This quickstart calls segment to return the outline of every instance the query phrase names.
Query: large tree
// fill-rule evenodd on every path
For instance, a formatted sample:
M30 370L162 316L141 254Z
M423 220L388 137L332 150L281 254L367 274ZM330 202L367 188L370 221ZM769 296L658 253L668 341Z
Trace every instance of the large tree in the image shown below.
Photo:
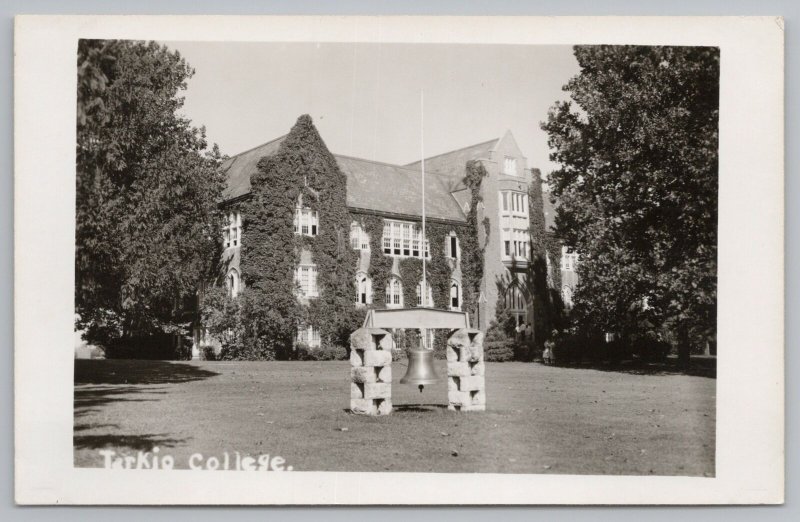
M573 50L581 71L564 86L572 100L555 103L542 127L548 134L552 160L561 165L548 179L557 205L556 234L581 255L578 270L580 284L575 296L575 313L585 326L601 331L635 332L645 318L653 326L668 325L678 336L682 361L687 363L690 344L712 337L716 329L719 49L707 47L578 46Z
M186 314L201 279L212 273L221 227L221 217L217 208L223 186L216 145L208 152L204 129L194 128L188 119L177 114L184 102L179 95L194 72L180 55L159 44L129 41L81 40L78 47L76 246L75 266L77 327L86 329L87 341L108 345L122 339L162 333L185 333L192 318Z

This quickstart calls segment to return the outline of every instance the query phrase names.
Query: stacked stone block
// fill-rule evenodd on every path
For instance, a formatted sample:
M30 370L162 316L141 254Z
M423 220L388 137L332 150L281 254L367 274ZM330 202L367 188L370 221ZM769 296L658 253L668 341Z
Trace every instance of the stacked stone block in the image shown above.
M484 336L481 331L472 329L461 329L454 332L447 341L448 409L456 411L485 411L486 405L485 378L485 368L483 344Z
M351 392L350 409L352 413L370 415L388 415L392 412L391 392L392 372L391 368L392 356L392 341L391 334L383 329L373 328L360 328L351 334L350 339L351 385Z

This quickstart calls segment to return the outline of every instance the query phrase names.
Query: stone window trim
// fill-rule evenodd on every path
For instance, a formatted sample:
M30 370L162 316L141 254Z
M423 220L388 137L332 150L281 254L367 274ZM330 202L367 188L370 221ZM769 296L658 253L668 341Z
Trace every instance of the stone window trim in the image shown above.
M313 325L309 325L304 328L299 328L297 334L297 342L305 344L310 347L319 347L321 343L320 338L320 334L319 329Z
M432 287L429 281L426 281L426 303L423 304L422 299L422 281L420 281L416 288L416 305L419 307L433 307L433 298Z
M306 298L314 298L319 297L317 281L317 266L314 264L302 264L297 267L295 275L295 280L298 287L299 296Z
M317 236L319 232L319 219L318 212L307 207L299 206L295 208L294 221L294 233L298 235L303 235L313 237Z
M386 299L385 303L388 308L402 308L404 304L402 282L397 276L392 276L387 283L386 292Z
M228 295L232 298L236 298L240 292L241 286L241 281L239 273L236 268L231 268L228 272L226 276L226 284L228 291Z
M355 301L357 306L364 306L372 304L372 282L371 278L361 271L357 273L355 282L356 288L356 297Z
M227 220L228 222L227 226L223 229L223 239L224 249L240 246L242 238L242 220L240 212L231 212L228 216Z
M424 247L424 252L426 259L430 259L430 251L429 240L422 240L421 228L417 223L405 221L391 220L385 219L382 240L382 248L385 255L393 257L410 257L421 258L422 252L421 247Z
M354 222L351 224L350 235L350 246L355 250L366 251L370 251L370 243L368 235L359 222Z

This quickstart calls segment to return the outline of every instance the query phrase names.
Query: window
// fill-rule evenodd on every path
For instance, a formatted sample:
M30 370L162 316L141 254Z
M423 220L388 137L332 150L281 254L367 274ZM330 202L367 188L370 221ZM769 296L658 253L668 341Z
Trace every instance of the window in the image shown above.
M421 249L424 248L424 256L430 257L428 240L423 240L420 228L415 223L399 221L393 221L385 220L384 226L382 242L384 254L392 256L407 257L421 257L423 253Z
M386 288L386 307L403 307L403 291L401 282L397 277L392 277L389 282Z
M522 192L514 191L500 191L500 218L501 234L503 242L503 258L507 259L516 258L528 260L530 255L530 247L528 199L528 195Z
M573 300L572 298L573 294L572 290L569 286L565 285L562 289L561 295L565 310L571 310L573 306Z
M503 173L507 175L517 175L517 166L516 159L511 157L505 157L504 164Z
M311 264L309 265L299 265L296 271L296 282L299 286L300 295L303 297L318 297L317 276L317 269L316 265Z
M452 280L450 290L450 306L451 310L460 310L460 289L458 283Z
M310 347L320 347L320 334L319 329L315 326L311 325L311 326L299 328L297 334L297 342L305 344Z
M433 301L432 288L430 284L426 281L426 301L423 305L422 298L422 282L418 283L416 290L417 306L424 307L433 307Z
M358 250L370 250L369 238L368 236L359 223L354 222L351 224L350 237L351 248Z
M578 254L570 251L568 247L564 246L562 249L561 265L561 269L567 271L575 271L578 261Z
M240 213L236 212L228 215L228 223L226 227L223 231L223 241L225 248L238 246L241 244L242 222Z
M528 322L527 305L527 301L521 288L516 284L514 284L507 289L505 297L505 303L511 314L515 319L517 325Z
M447 239L447 252L449 257L453 259L458 259L459 256L458 239L455 233L451 232Z
M305 207L298 207L295 209L294 224L294 233L297 234L309 236L318 236L318 212Z
M371 279L367 277L365 273L358 273L356 277L356 304L362 305L371 304L372 298Z
M236 269L231 269L228 273L226 280L226 284L228 289L229 297L236 298L239 292L240 284L240 280L238 272Z

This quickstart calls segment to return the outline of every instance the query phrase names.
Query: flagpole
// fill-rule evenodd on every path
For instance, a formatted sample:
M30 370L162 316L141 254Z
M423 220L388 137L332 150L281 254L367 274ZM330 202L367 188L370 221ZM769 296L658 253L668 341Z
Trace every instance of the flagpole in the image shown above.
M421 103L421 144L421 155L422 159L421 163L422 197L422 243L421 247L423 253L422 258L422 297L421 302L426 306L428 305L427 300L426 267L426 222L425 199L425 166L424 143L424 90L421 90L420 105Z

